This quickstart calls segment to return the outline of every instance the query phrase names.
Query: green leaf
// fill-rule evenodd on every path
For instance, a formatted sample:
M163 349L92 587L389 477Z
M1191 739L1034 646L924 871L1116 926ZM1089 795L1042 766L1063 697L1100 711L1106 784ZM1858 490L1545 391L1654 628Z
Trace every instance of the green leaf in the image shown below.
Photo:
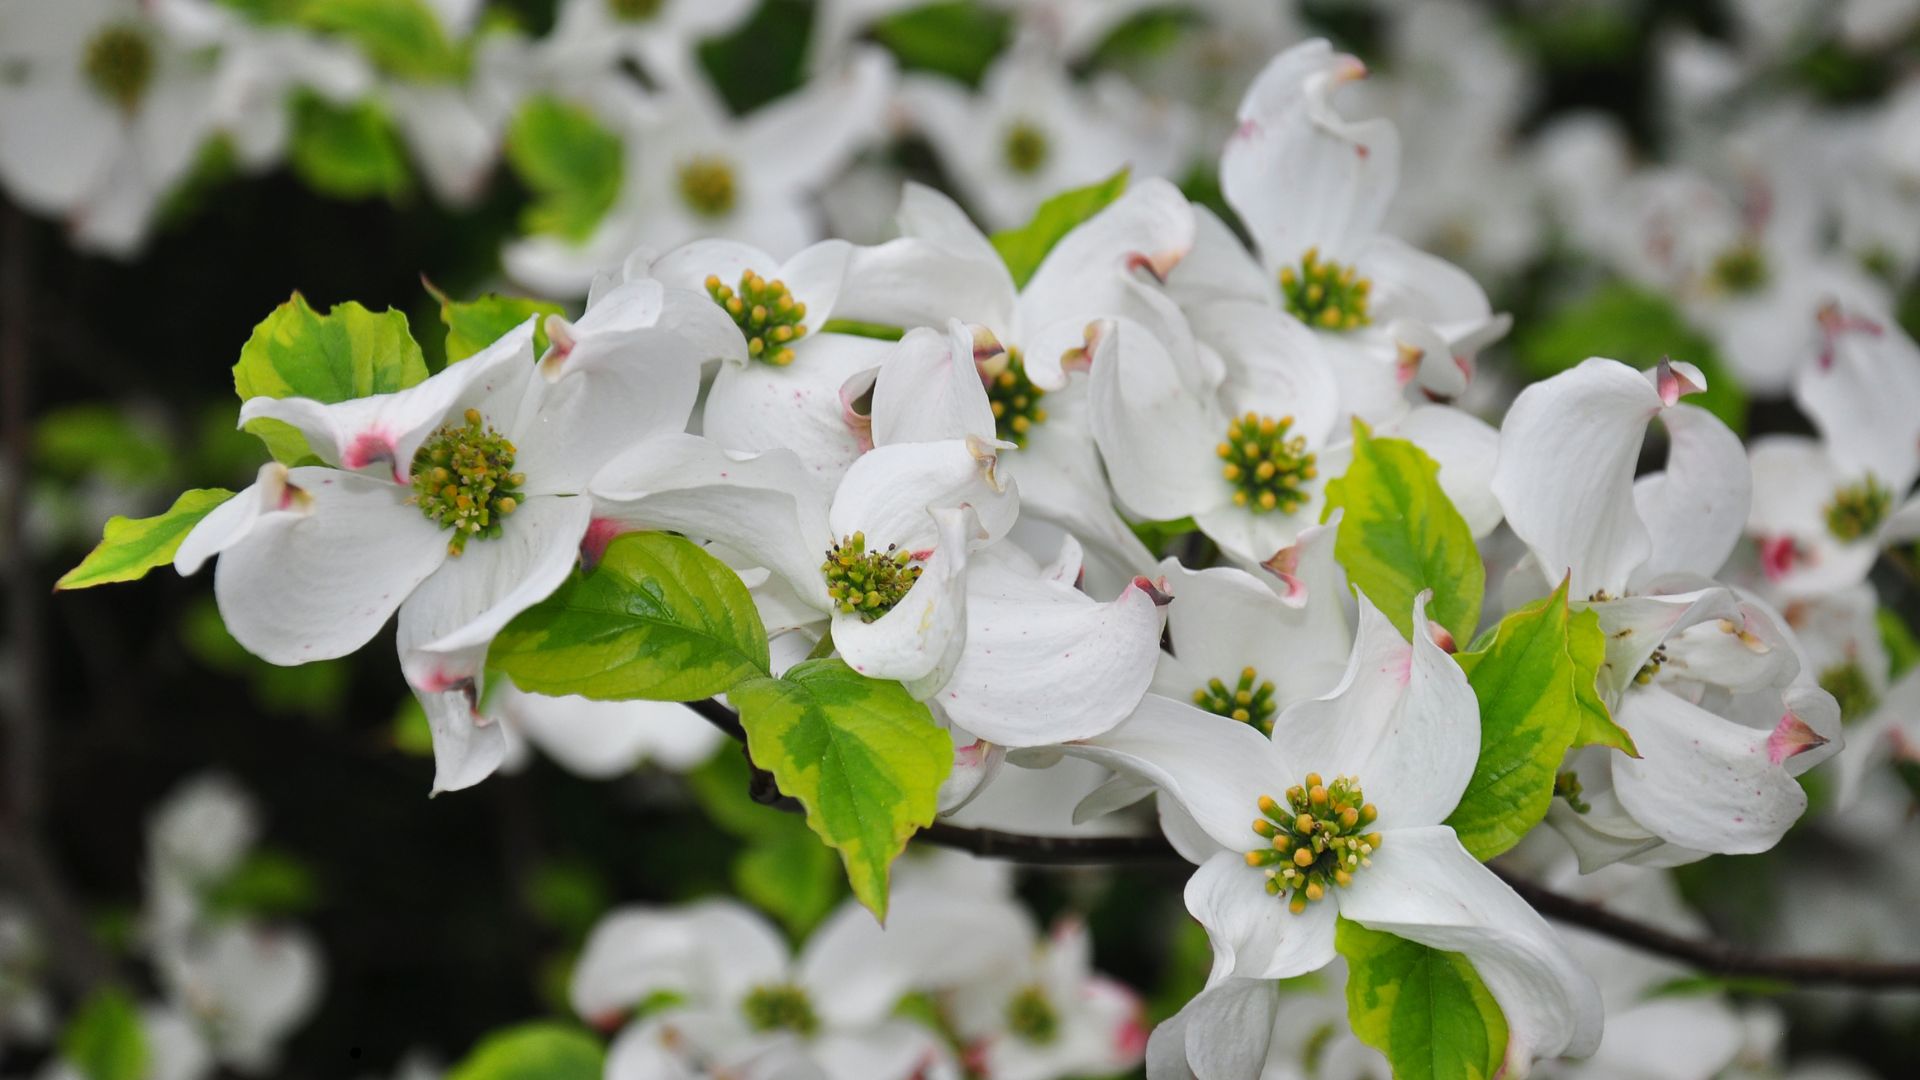
M445 81L463 78L467 67L465 53L450 40L429 0L310 0L301 8L301 20L311 28L338 33L354 42L378 67L403 78L422 81Z
M60 1054L87 1080L141 1080L147 1070L149 1051L135 1002L123 991L112 987L95 992L69 1023L60 1040Z
M581 1029L554 1022L533 1022L495 1032L482 1040L469 1055L449 1072L446 1080L600 1080L605 1054L600 1041Z
M577 694L601 700L695 700L730 691L738 682L770 671L767 639L751 596L734 571L690 541L664 532L633 532L615 538L594 570L570 578L553 595L519 615L495 638L489 661L524 690L555 695Z
M1499 1074L1509 1036L1503 1013L1467 959L1460 954L1441 951L1341 919L1337 923L1336 948L1350 966L1346 993L1349 1020L1356 1036L1388 1057L1395 1080L1489 1080Z
M302 181L322 195L351 200L381 197L392 199L404 194L411 186L411 175L400 137L384 107L373 98L338 106L311 92L298 94L293 103L292 131L289 156L293 170Z
M1469 527L1438 484L1438 464L1416 445L1400 439L1375 439L1356 418L1352 461L1344 475L1329 482L1323 521L1336 509L1345 509L1334 552L1350 578L1409 640L1414 599L1422 590L1433 590L1427 613L1459 641L1469 641L1477 624L1484 588L1485 571Z
M974 86L1012 38L1012 20L1007 14L967 0L931 4L893 14L877 22L871 30L875 39L892 51L904 69L936 72Z
M137 520L115 515L106 522L102 541L79 565L55 582L55 590L70 590L139 579L155 568L170 563L186 535L212 510L232 497L233 492L222 489L193 489L182 493L164 514Z
M811 0L760 0L751 16L723 36L703 41L698 45L698 56L714 87L734 116L743 116L796 91L807 82L810 33L819 5Z
M1672 302L1664 296L1616 282L1603 287L1581 301L1532 322L1515 339L1515 351L1524 369L1536 379L1545 379L1596 355L1614 358L1640 369L1651 366L1665 357L1694 362L1709 381L1705 393L1689 397L1688 403L1705 408L1723 420L1737 434L1745 431L1747 408L1746 395L1709 340L1690 326Z
M888 867L915 831L933 822L939 788L952 767L950 737L934 723L930 712L897 683L864 678L840 660L809 660L793 667L783 678L757 678L735 687L728 696L740 713L753 761L773 774L781 791L804 804L808 826L841 854L854 895L880 919L886 918Z
M835 854L813 834L802 817L754 802L749 790L751 774L746 758L738 752L722 752L687 777L696 798L709 819L722 830L740 839L744 845L733 861L732 878L736 889L745 899L778 918L796 938L804 937L837 903L845 891Z
M1599 745L1618 750L1632 757L1639 757L1637 748L1628 732L1612 719L1610 710L1599 694L1597 683L1599 671L1605 661L1605 638L1596 613L1589 609L1574 613L1569 643L1576 670L1575 689L1581 709L1581 723L1573 742L1574 747Z
M505 152L508 163L536 198L522 214L522 227L530 232L555 235L577 242L586 240L619 196L624 168L624 149L620 138L605 129L590 110L555 97L542 95L527 100L516 115L506 134Z
M1883 607L1876 611L1876 624L1890 660L1890 678L1897 678L1920 660L1920 640L1897 613Z
M1056 195L1043 202L1029 223L1017 229L994 233L992 243L1008 267L1016 287L1024 287L1056 244L1073 229L1094 216L1122 194L1128 184L1129 170L1123 169L1105 180Z
M1577 685L1581 676L1571 639L1578 634L1586 645L1604 649L1604 640L1590 611L1578 620L1567 604L1566 581L1552 595L1508 615L1501 621L1487 650L1458 656L1479 702L1481 721L1480 757L1460 802L1448 819L1466 850L1482 862L1511 848L1545 816L1553 798L1555 776L1585 717ZM1590 688L1595 673L1585 675Z
M36 467L53 475L77 479L94 473L121 484L136 486L162 481L172 468L170 446L162 432L151 430L118 407L97 403L90 403L49 410L34 423L33 452Z
M397 310L375 313L354 302L342 303L321 316L298 292L255 327L233 370L235 388L242 401L255 397L307 397L327 404L401 390L423 381L428 373L421 350L412 337L405 314ZM292 465L313 459L311 449L293 426L265 418L250 422L246 429L262 438L277 461Z
M1145 8L1128 17L1112 29L1092 52L1088 62L1091 67L1120 67L1145 61L1168 51L1190 31L1205 25L1206 19L1200 12L1191 8L1171 6Z
M543 355L549 344L544 325L546 315L564 315L564 307L555 303L529 298L487 293L472 301L455 301L429 284L428 289L439 302L441 319L447 328L445 343L446 362L450 364L470 357L518 326L531 316L542 316L535 325L534 348L536 356Z
M212 886L206 897L209 908L220 913L273 917L302 913L312 910L319 898L319 889L312 872L306 864L293 856L270 849L261 849L250 853L227 877Z

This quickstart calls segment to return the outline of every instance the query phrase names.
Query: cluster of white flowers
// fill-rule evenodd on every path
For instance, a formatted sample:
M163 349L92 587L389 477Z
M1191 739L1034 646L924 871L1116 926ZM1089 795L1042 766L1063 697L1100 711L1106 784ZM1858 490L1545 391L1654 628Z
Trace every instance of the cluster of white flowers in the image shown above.
M224 1069L261 1076L279 1067L283 1044L319 1005L325 967L317 942L302 928L281 918L252 915L230 888L259 839L262 826L253 798L221 775L206 775L184 782L156 810L148 823L145 901L129 941L151 965L160 993L137 1003L112 990L85 1005L101 1042L114 1038L104 1032L115 1023L137 1024L143 1075L170 1080L206 1080ZM39 962L28 962L45 949L31 920L22 915L7 922L6 961L19 986L8 986L8 1034L27 1046L44 1045L52 1033L49 996L39 989ZM58 1056L36 1075L39 1080L86 1080L93 1063Z
M715 1076L841 1080L882 1077L960 1078L963 1070L1007 1080L1050 1080L1117 1073L1138 1064L1148 1041L1142 1004L1132 991L1091 969L1091 941L1083 924L1065 918L1043 937L1011 892L1005 867L955 856L902 863L885 929L851 901L828 918L794 956L783 937L757 911L727 900L704 901L677 908L626 907L609 913L590 935L572 976L571 1001L583 1020L617 1033L604 1071L608 1080L661 1080Z
M1576 864L1523 849L1515 863L1690 930L1659 869L1774 848L1809 807L1800 774L1841 752L1839 808L1920 760L1920 670L1894 681L1866 575L1887 548L1920 536L1920 352L1857 257L1920 262L1909 105L1846 126L1860 175L1811 184L1813 122L1766 115L1738 128L1742 187L1678 166L1631 170L1619 137L1584 119L1535 135L1519 178L1447 168L1447 146L1494 150L1519 121L1422 93L1411 64L1371 92L1428 125L1353 118L1340 94L1368 70L1321 39L1286 47L1257 71L1223 134L1219 186L1243 233L1174 186L1200 123L1139 107L1140 87L1071 84L1066 68L1128 5L1026 4L1023 36L970 94L853 44L887 4L823 4L807 90L740 119L728 115L690 63L695 40L739 22L743 4L573 2L543 41L487 37L464 90L382 83L397 116L423 109L417 152L485 163L508 113L478 72L512 52L517 92L574 101L626 136L619 192L583 233L522 237L504 252L510 275L583 311L534 317L413 386L340 400L253 395L239 419L294 434L318 465L275 462L186 533L171 561L185 575L216 559L214 590L232 636L264 660L294 665L355 653L397 615L399 662L432 727L436 793L470 787L522 756L521 737L587 776L699 764L725 737L678 703L543 696L490 675L489 650L516 619L594 571L625 533L673 532L735 570L769 639L768 677L829 657L922 703L954 746L937 811L953 821L1056 834L1154 828L1128 809L1151 797L1159 831L1196 867L1184 896L1213 948L1208 986L1146 1043L1138 1001L1092 971L1083 929L1039 937L995 870L971 861L899 868L884 929L853 905L834 914L795 957L760 917L730 902L616 912L592 935L572 980L575 1010L614 1037L608 1077L1052 1077L1146 1064L1153 1080L1380 1074L1379 1039L1344 1035L1339 984L1365 977L1363 934L1453 958L1500 1019L1499 1068L1574 1076L1691 1076L1774 1068L1773 1052L1722 999L1649 996L1669 976L1561 936L1484 863L1544 819ZM1496 428L1457 403L1499 400L1476 376L1478 353L1510 329L1469 272L1423 248L1469 221L1461 261L1515 267L1541 240L1501 233L1504 197L1554 183L1540 216L1621 275L1670 295L1753 391L1789 392L1817 435L1742 440L1715 414L1688 402L1710 377L1681 358L1643 370L1598 356L1517 392ZM1557 613L1592 637L1558 639L1569 724L1530 791L1551 796L1497 845L1464 836L1500 741L1482 671L1529 615ZM877 132L889 103L925 136L985 223L1026 229L990 238L951 197L914 183L899 191L894 239L822 239L812 202ZM1419 13L1396 41L1403 59L1446 54L1441 84L1481 103L1513 74L1471 24ZM1691 115L1744 75L1739 60L1681 41L1669 57ZM1694 1053L1645 1063L1650 1044L1678 1029ZM1639 475L1649 430L1662 432L1665 467ZM570 662L609 669L633 660L609 645ZM1041 201L1133 164L1132 180ZM274 65L274 93L323 66ZM1239 49L1288 34L1251 18ZM474 174L427 165L449 196ZM1914 214L1912 251L1881 224ZM1326 970L1314 988L1276 983Z

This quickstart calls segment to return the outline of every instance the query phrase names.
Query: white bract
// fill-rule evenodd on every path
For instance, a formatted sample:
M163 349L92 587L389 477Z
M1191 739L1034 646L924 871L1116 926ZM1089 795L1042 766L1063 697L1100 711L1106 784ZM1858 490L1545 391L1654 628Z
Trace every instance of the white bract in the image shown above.
M1295 703L1276 718L1271 739L1253 726L1150 694L1126 724L1067 750L1145 778L1189 814L1214 847L1186 887L1188 908L1207 930L1215 952L1210 986L1231 978L1276 979L1318 970L1333 960L1337 918L1468 957L1505 1013L1511 1036L1506 1060L1519 1071L1534 1057L1589 1053L1600 1038L1599 995L1540 917L1462 847L1445 821L1466 788L1479 750L1479 710L1463 671L1429 636L1424 597L1414 606L1412 645L1363 596L1352 654L1340 684L1321 697Z

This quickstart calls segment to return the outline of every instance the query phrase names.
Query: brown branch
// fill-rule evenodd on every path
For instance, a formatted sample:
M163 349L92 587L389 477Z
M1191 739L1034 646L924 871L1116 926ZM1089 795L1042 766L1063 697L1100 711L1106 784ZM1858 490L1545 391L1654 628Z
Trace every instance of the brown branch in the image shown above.
M1766 955L1722 942L1692 939L1622 916L1594 902L1570 897L1496 868L1492 868L1514 891L1545 916L1592 931L1628 945L1678 961L1705 974L1729 978L1780 980L1802 986L1847 987L1866 990L1920 988L1920 963L1878 963L1842 957Z
M1870 990L1920 989L1920 963L1877 963L1838 957L1784 957L1755 953L1721 942L1693 940L1614 913L1597 904L1570 897L1493 867L1488 867L1544 916L1592 931L1635 948L1675 960L1706 974L1723 977L1782 980L1801 986L1836 986ZM937 821L914 838L983 856L1036 865L1111 864L1187 864L1162 836L1052 837L964 827ZM687 705L745 747L745 732L735 712L711 698ZM799 801L780 793L771 775L754 765L751 790L756 802L799 813Z

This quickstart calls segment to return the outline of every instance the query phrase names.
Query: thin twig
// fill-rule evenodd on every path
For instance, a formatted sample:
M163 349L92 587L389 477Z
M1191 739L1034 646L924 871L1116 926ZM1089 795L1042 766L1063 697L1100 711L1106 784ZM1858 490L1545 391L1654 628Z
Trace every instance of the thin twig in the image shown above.
M1769 979L1790 982L1797 988L1808 986L1841 986L1859 989L1920 989L1920 963L1875 963L1839 957L1765 955L1722 942L1691 939L1617 914L1596 903L1570 897L1496 868L1495 873L1543 915L1590 930L1636 948L1675 959L1705 974L1731 978Z
M1617 914L1591 902L1573 898L1495 868L1490 868L1544 916L1572 925L1579 926L1638 949L1673 959L1707 974L1723 977L1784 980L1797 986L1839 986L1869 990L1920 989L1920 963L1878 963L1838 957L1785 957L1754 953L1725 943L1690 939ZM917 834L916 839L985 856L1038 865L1113 864L1181 864L1186 862L1162 836L1050 837L965 827L938 822ZM745 731L734 711L712 699L688 703L697 713L745 747ZM799 813L799 801L779 793L771 775L754 765L751 786L756 801Z

